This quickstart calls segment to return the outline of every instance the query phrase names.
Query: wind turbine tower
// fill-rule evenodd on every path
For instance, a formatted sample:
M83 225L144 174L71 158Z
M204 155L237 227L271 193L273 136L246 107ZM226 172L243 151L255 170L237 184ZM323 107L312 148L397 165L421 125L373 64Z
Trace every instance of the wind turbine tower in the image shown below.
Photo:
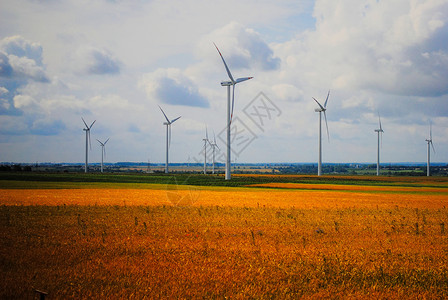
M231 136L230 129L233 116L234 102L235 88L236 84L253 78L254 77L245 77L234 79L220 51L215 43L215 46L222 60L224 65L230 81L222 81L221 86L227 86L227 122L226 126L227 130L226 135L227 142L226 149L226 161L225 176L225 180L231 180ZM231 95L230 88L232 85L232 98Z
M324 115L327 132L328 139L329 141L329 136L328 125L326 116L326 112L327 108L326 108L329 97L330 91L328 91L327 97L323 106L313 97L313 98L318 105L319 107L314 110L319 113L319 130L318 151L319 151L318 158L318 176L322 176L322 121L321 123L322 119L321 116L323 111Z
M100 144L102 149L101 154L102 154L101 157L101 173L103 173L103 166L104 158L106 155L105 146L109 139L109 138L103 143L99 140L97 138L97 140Z
M430 122L430 134L429 139L426 139L427 145L427 176L430 176L430 144L435 154L435 150L433 145L432 136L432 125Z
M381 145L382 143L382 134L384 131L383 132L380 116L378 113L379 123L379 129L376 129L373 131L377 132L378 137L377 148L377 176L381 175L380 174L380 134L381 136Z
M85 128L82 130L86 132L86 152L85 157L86 155L85 162L85 173L89 172L88 171L88 152L89 144L91 149L91 147L90 130L96 121L96 120L92 122L92 123L89 127L87 124L83 118L82 117L83 124L84 122Z
M159 107L163 114L166 120L167 121L162 124L166 126L166 156L165 173L169 173L169 151L171 140L171 124L173 123L180 118L182 117L180 116L170 121L166 115L161 107L159 105Z

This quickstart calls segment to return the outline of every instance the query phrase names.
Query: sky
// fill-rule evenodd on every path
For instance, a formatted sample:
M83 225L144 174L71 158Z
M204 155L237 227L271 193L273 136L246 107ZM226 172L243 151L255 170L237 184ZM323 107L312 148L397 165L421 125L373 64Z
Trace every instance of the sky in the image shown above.
M255 78L236 84L234 113L232 123L232 161L243 163L317 162L319 115L314 97L323 105L329 92L326 115L328 131L322 114L322 135L323 161L333 163L376 163L378 118L384 131L381 141L381 162L425 162L431 122L433 146L432 161L448 163L448 0L305 0L299 1L255 0L241 1L169 0L61 0L0 0L0 162L32 163L36 162L81 163L85 160L86 139L82 117L89 126L93 121L89 162L100 162L101 156L100 142L110 138L106 146L106 162L164 162L166 141L165 119L158 106L172 119L182 116L171 126L170 162L203 162L203 139L207 130L209 139L218 143L217 160L224 162L227 91L220 83L229 79L224 65L214 44L219 48L234 78L253 76Z

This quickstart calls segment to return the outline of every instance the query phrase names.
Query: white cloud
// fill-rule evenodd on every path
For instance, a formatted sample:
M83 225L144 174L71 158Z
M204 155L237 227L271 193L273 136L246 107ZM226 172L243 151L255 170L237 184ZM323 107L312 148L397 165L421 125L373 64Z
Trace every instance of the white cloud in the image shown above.
M41 135L50 136L56 135L62 132L65 128L65 124L60 120L39 119L34 122L33 123L30 128L30 133L37 135Z
M119 109L123 109L128 108L129 104L128 100L123 98L118 95L112 95L102 95L94 96L94 97L90 99L89 104L97 108L106 108Z
M11 54L9 57L9 63L13 70L13 75L18 79L28 79L41 82L50 82L43 68L37 64L35 60L24 57L19 57Z
M139 86L146 91L148 99L162 103L174 105L194 106L201 107L209 107L209 103L207 99L199 93L197 87L181 70L173 68L169 68L167 69L158 69L152 73L144 74L139 82Z
M0 51L0 77L7 77L7 78L11 76L13 72L12 66L10 65L8 56L4 53Z
M88 74L102 75L105 74L116 74L120 73L121 62L111 54L108 50L104 49L99 49L94 47L88 46L81 46L76 52L73 61L73 66L76 71L81 73Z
M273 91L277 97L283 100L290 101L300 101L303 97L303 91L291 84L280 83L272 86Z
M278 69L280 66L280 59L274 56L272 49L264 42L262 38L255 30L248 28L237 22L232 22L204 36L198 46L198 53L205 56L205 51L209 52L211 47L211 43L215 42L225 58L226 61L230 68L254 68L266 71Z
M296 66L306 82L344 89L363 88L382 91L388 93L411 96L420 95L428 95L433 96L447 94L448 87L445 83L448 69L447 50L439 48L435 50L427 49L427 42L435 35L443 31L447 32L448 15L436 12L448 11L448 4L444 1L411 1L403 0L391 4L380 1L317 1L314 12L317 19L316 30L306 34L302 43L297 44L294 49Z
M27 40L20 36L14 36L6 37L0 41L0 48L6 53L20 57L24 57L34 61L37 66L42 66L42 55L43 51L42 47L39 43L31 42Z
M4 95L8 93L10 92L5 88L3 87L0 87L0 96Z
M37 104L36 100L32 97L28 95L16 95L14 98L14 105L15 107L20 109L31 106L35 106Z
M42 48L40 44L31 42L26 40L20 36L12 36L0 40L0 75L7 78L13 78L19 80L31 80L43 82L47 82L49 81L42 63Z

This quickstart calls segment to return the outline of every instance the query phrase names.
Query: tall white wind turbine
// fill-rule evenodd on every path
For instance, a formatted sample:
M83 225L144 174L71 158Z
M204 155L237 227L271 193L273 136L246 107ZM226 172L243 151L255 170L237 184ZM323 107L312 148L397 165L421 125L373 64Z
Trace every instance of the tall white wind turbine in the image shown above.
M171 140L171 124L173 123L180 118L182 117L180 116L170 121L166 115L161 107L159 105L159 107L163 114L166 120L167 121L162 124L165 125L166 125L166 158L165 173L168 173L169 171L169 166L168 168L169 160L169 151Z
M328 141L329 139L329 133L327 120L326 116L326 112L327 108L326 107L328 102L330 91L328 91L327 97L323 106L313 97L313 98L318 105L319 107L315 109L315 112L319 112L319 130L318 151L319 151L318 158L318 176L322 176L322 130L321 119L322 111L324 114L325 122L327 131Z
M213 131L214 139L213 143L210 144L212 148L212 174L215 174L215 148L218 148L219 149L218 145L217 145L215 133Z
M433 145L432 136L432 125L430 121L430 132L429 139L426 139L427 145L427 176L430 176L430 144L435 154L435 150Z
M377 176L381 175L380 174L380 134L381 136L381 145L382 143L382 134L384 131L383 132L380 116L378 113L379 123L379 129L375 129L374 131L377 132L378 137L377 152Z
M218 47L214 44L223 62L230 81L222 81L221 84L223 86L227 86L227 125L226 123L227 129L226 162L225 179L230 181L231 177L231 137L230 128L233 116L234 103L235 85L239 83L250 79L254 77L245 77L234 79ZM232 97L231 95L230 88L232 85Z
M89 144L91 149L90 131L90 130L96 121L96 120L92 122L92 123L89 127L87 124L83 118L82 117L83 124L84 122L85 128L82 130L86 132L86 149L85 156L86 154L85 163L85 173L89 172L88 171L88 152Z
M109 137L104 143L97 139L98 143L99 142L102 149L101 152L102 156L101 154L101 173L103 173L103 166L104 158L106 155L105 145L106 145L109 139Z
M203 138L204 144L204 167L203 171L205 175L207 171L206 172L207 155L207 143L211 145L211 144L208 138L208 131L206 126L206 135L204 139Z

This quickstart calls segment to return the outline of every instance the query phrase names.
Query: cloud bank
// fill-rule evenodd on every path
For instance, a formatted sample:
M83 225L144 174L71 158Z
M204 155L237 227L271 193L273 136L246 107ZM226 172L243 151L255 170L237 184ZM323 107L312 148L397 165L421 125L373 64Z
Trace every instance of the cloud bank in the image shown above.
M74 67L76 71L84 74L103 75L107 75L120 74L121 62L111 54L108 50L95 48L90 46L83 46L78 49L75 55L74 60Z
M139 86L146 91L147 98L153 101L173 105L180 105L207 108L210 106L208 100L200 94L196 85L187 76L183 74L181 70L173 68L168 69L159 69L154 72L143 75L140 81Z

